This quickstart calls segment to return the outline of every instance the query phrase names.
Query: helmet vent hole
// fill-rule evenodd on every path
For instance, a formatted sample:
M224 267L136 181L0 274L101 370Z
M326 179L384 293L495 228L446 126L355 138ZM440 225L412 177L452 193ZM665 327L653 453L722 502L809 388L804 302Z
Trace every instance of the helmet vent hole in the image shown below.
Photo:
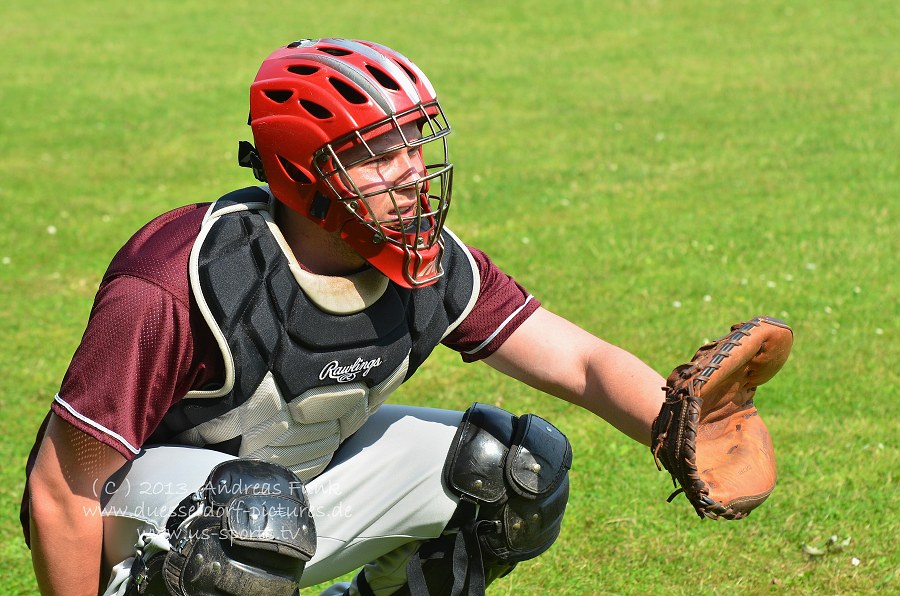
M286 69L291 73L299 75L309 75L313 74L319 70L319 68L313 66L301 65L291 65Z
M352 54L352 51L337 48L327 47L323 47L321 48L316 48L320 51L335 56L346 56Z
M353 104L363 104L367 103L366 97L359 91L348 84L338 79L329 78L329 81L336 91L349 102Z
M413 72L402 63L398 61L395 61L406 73L412 81L413 83L417 83L417 78Z
M288 176L297 183L304 184L311 184L313 181L296 166L288 160L278 155L278 160Z
M386 88L397 91L400 87L394 80L381 70L367 64L366 68L379 83Z
M300 100L301 106L314 117L320 119L328 119L333 117L333 114L326 108L314 102L307 100Z
M268 98L276 102L281 104L286 102L290 99L293 94L293 92L289 90L265 90L264 93Z

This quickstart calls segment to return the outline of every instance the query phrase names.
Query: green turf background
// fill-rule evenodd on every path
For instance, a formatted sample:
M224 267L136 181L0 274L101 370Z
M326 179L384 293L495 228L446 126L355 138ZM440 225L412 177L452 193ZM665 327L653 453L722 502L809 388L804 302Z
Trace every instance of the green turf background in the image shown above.
M898 591L900 512L898 505L898 319L900 149L900 5L894 0L697 1L313 2L158 1L151 3L37 0L5 3L0 8L0 457L0 594L36 591L17 519L25 456L80 337L99 280L113 253L145 220L184 203L211 200L253 178L235 165L237 141L246 138L247 88L262 58L276 46L301 37L338 36L374 39L408 54L430 75L453 127L452 156L457 167L451 227L468 242L482 248L553 310L635 353L663 373L736 321L762 312L785 318L796 328L794 355L780 376L760 391L758 405L774 436L779 460L780 485L764 507L741 523L700 522L682 499L666 505L670 484L646 452L591 415L508 381L481 365L467 366L447 350L438 354L394 400L462 409L476 398L517 411L534 410L557 422L574 444L573 493L563 535L554 549L497 584L496 593L862 593ZM830 536L852 540L843 551L810 558L803 544L822 548Z

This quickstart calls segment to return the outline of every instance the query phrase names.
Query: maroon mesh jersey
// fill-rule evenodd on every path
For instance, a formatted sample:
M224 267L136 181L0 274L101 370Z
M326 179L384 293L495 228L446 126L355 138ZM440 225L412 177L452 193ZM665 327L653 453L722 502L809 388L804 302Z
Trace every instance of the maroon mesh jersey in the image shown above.
M117 254L101 282L82 341L75 353L51 408L53 413L89 435L117 450L127 459L132 460L168 410L190 390L221 386L224 373L221 352L190 293L188 270L189 256L209 204L197 204L176 209L155 219L139 230ZM467 317L442 343L460 353L464 361L474 361L492 354L538 307L540 303L492 263L482 251L470 248L479 270L481 286L478 301ZM46 423L45 419L30 455L26 473L30 472ZM23 509L23 522L27 531L27 514Z

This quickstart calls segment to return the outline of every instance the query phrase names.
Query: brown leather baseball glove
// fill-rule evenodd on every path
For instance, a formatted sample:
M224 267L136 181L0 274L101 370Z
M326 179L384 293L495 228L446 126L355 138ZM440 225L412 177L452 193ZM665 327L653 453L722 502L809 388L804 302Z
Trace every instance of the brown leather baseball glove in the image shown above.
M667 378L665 401L653 425L651 448L658 467L661 463L681 487L669 497L669 501L683 491L700 517L738 519L746 516L766 499L776 483L776 466L771 436L752 402L756 388L773 377L787 360L792 345L793 333L789 326L777 319L760 316L745 323L734 325L727 335L700 348L689 363L677 367Z

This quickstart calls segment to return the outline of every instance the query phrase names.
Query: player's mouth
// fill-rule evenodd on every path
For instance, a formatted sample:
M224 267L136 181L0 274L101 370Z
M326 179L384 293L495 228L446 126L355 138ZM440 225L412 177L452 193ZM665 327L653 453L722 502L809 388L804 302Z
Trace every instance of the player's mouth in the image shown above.
M417 203L411 203L411 204L398 210L393 213L393 217L407 221L413 219L417 216Z
M421 234L431 229L433 224L432 219L420 213L420 207L418 202L413 202L388 213L388 221L384 224L389 229L407 234Z
M401 222L407 222L418 217L418 201L412 198L402 197L407 200L394 202L395 208L389 210L386 215L386 222L393 224L398 224Z

